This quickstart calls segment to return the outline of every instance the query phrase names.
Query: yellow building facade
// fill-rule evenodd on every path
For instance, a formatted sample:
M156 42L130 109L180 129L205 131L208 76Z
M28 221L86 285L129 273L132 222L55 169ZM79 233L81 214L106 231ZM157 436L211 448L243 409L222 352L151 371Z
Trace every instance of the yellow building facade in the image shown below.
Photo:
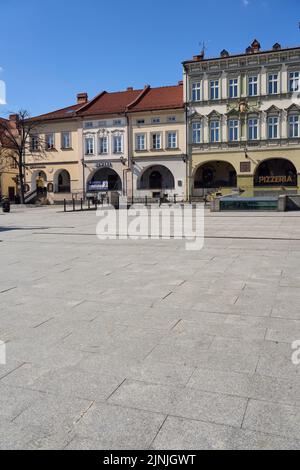
M12 152L5 144L5 139L0 139L0 193L1 197L8 198L12 202L14 202L18 191L17 180L18 182L18 170L17 166L15 162L11 156ZM9 121L0 118L0 120L4 122L9 123Z
M0 156L0 193L2 197L7 198L12 202L14 202L18 191L17 180L18 174L18 170L16 166L14 161L7 156L4 158Z

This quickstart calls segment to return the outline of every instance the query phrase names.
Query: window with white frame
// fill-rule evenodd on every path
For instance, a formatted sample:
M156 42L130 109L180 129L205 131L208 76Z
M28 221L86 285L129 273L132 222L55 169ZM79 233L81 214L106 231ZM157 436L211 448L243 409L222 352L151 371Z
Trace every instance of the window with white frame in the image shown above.
M85 154L88 155L93 155L94 153L94 137L86 137L85 140Z
M151 119L151 123L154 124L158 124L162 121L161 120L159 117L155 117Z
M210 123L210 140L212 143L221 141L220 140L220 121L218 120L212 120Z
M229 80L229 97L232 98L237 98L238 96L238 78L233 78Z
M113 135L113 153L115 154L119 154L123 152L123 136L119 135L115 135L114 137Z
M200 144L202 140L202 125L201 121L196 121L198 122L193 122L192 127L192 142L195 144Z
M248 79L248 94L250 97L253 96L257 96L258 94L258 76L256 75L252 76L249 76Z
M36 135L32 135L31 138L30 145L31 151L38 151L39 149L39 137Z
M93 122L85 122L84 127L87 128L93 128Z
M210 83L210 99L213 100L218 100L219 98L219 80L211 80Z
M118 119L114 120L113 121L113 125L116 126L121 126L122 124L122 120Z
M167 122L172 123L172 122L176 122L177 118L176 120L176 116L168 116L167 118Z
M250 118L248 121L248 139L251 140L257 140L258 138L258 118Z
M194 82L192 85L192 101L201 101L201 81L197 82Z
M279 136L279 117L277 116L272 116L268 117L268 138L271 139L277 139Z
M291 115L288 120L289 124L289 138L298 138L299 136L299 115Z
M297 92L300 90L299 81L300 75L298 71L293 71L289 73L289 88L290 92Z
M145 124L145 119L137 119L136 123L138 124L136 125L141 125Z
M55 145L54 138L54 133L50 133L45 136L46 144L46 149L49 150L54 149Z
M178 147L177 142L177 132L173 131L171 131L167 133L167 138L168 148L171 149L176 149Z
M99 138L99 154L108 154L108 136L102 136L100 137Z
M152 148L155 150L161 149L162 145L161 133L155 133L153 134L152 135Z
M268 90L269 94L278 94L279 90L279 77L278 73L270 73L268 77Z
M70 149L71 147L71 133L69 132L63 132L61 135L61 145L62 149Z
M234 142L239 140L239 120L237 119L230 119L228 122L228 133L229 141Z
M144 134L140 134L136 135L136 150L138 151L142 151L146 150L146 135Z

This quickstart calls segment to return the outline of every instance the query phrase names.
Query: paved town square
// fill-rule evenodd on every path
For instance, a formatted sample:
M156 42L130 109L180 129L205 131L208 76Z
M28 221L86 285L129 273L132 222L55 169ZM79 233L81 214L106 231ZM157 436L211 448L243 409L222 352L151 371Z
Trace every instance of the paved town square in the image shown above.
M201 251L186 251L184 240L98 240L95 234L97 220L95 211L63 214L61 207L26 209L20 207L9 214L0 213L0 248L1 270L0 295L0 340L6 344L6 364L0 365L0 449L248 449L300 449L300 366L292 363L292 343L300 339L300 213L206 213L205 246Z

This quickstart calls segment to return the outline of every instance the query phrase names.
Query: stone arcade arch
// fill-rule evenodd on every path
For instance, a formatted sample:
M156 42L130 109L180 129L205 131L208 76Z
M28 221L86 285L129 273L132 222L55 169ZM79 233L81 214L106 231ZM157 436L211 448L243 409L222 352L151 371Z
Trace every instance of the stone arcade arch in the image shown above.
M31 190L33 191L39 188L42 188L42 185L45 189L47 182L47 176L45 172L41 170L37 170L33 172L31 178Z
M138 181L138 190L152 190L157 191L170 190L174 190L175 186L175 180L173 175L171 171L166 167L162 165L154 165L149 167L143 171Z
M70 193L71 191L71 180L70 173L66 170L62 169L64 170L60 170L55 174L54 181L54 191L57 193Z
M120 177L116 171L111 168L102 168L97 170L91 178L88 183L88 191L94 190L97 191L122 191L122 182Z
M228 162L224 161L212 161L202 164L196 169L194 177L194 189L215 189L223 187L237 187L237 173L233 165Z
M294 165L290 160L282 158L275 158L261 161L256 170L254 177L254 187L298 187L298 178L297 171Z

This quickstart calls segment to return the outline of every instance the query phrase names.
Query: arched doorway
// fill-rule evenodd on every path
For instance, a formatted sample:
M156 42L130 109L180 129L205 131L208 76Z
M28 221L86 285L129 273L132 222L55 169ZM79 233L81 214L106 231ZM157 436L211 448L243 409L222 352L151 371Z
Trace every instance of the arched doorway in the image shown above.
M222 161L213 161L204 164L199 167L196 171L194 178L194 189L215 189L225 187L237 187L237 174L235 169L230 163Z
M63 170L58 173L57 177L56 192L61 193L70 193L71 191L71 180L69 172L67 170Z
M159 191L164 190L173 190L175 187L175 180L173 175L171 171L166 167L161 165L157 165L149 168L144 171L141 176L138 183L138 190L155 190Z
M96 172L90 181L88 185L88 190L91 191L122 191L122 182L120 177L113 169L109 168L103 168L96 171Z
M298 187L298 178L297 171L293 163L286 159L280 158L266 160L260 163L256 171L254 178L254 186L257 187Z
M32 191L37 190L37 192L42 193L48 190L46 189L47 185L47 176L45 172L40 170L33 172L31 179L31 189Z

